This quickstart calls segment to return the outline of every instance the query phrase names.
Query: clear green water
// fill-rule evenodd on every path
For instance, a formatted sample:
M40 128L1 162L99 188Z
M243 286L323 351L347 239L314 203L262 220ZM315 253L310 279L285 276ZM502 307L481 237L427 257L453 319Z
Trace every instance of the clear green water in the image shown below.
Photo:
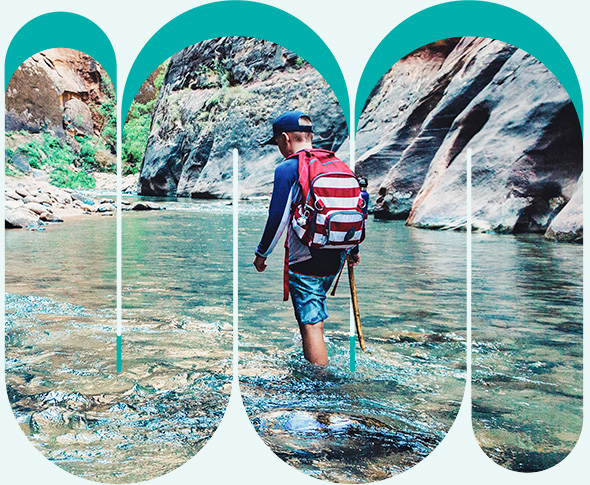
M231 207L222 202L163 201L169 211L124 213L123 234L123 373L115 373L115 218L89 216L38 232L6 231L6 375L8 392L16 418L35 446L60 467L85 478L110 482L144 481L176 468L193 456L216 429L228 401L231 377ZM355 272L369 353L358 352L356 373L349 372L348 347L349 310L347 277L343 275L336 296L329 299L330 318L325 326L331 365L320 373L304 362L290 302L282 302L282 247L278 247L265 273L259 275L250 263L267 214L263 204L243 204L240 213L240 381L245 407L259 435L280 458L311 476L339 482L368 482L395 475L421 461L445 437L463 399L465 372L465 234L409 229L400 222L369 222L369 237L362 247L362 262ZM551 244L536 236L473 236L473 413L475 434L486 453L505 467L526 471L544 469L562 459L574 445L582 423L582 246Z
M547 242L537 235L510 236L473 235L473 426L476 437L486 454L496 462L509 469L527 472L543 470L560 462L575 445L582 426L582 246Z
M231 383L231 303L232 287L231 264L231 209L221 202L164 201L168 211L123 213L123 326L122 373L116 374L116 327L115 218L89 217L52 226L41 232L6 231L6 300L7 306L6 373L8 394L16 417L30 440L47 458L71 473L92 480L116 483L142 481L165 474L189 460L215 431L227 405Z
M291 465L316 478L338 482L366 482L386 478L409 468L427 456L443 440L457 413L464 394L466 313L465 266L465 234L406 228L401 222L369 221L368 238L361 246L361 263L355 271L364 331L369 352L363 353L357 345L356 371L351 375L349 367L349 293L347 276L343 275L335 297L329 297L330 318L325 325L330 364L326 371L315 370L303 360L300 341L290 302L282 302L282 246L269 258L267 271L259 275L252 265L254 251L265 222L266 210L261 204L244 204L240 212L240 317L239 322L241 391L246 409L259 435L277 455Z

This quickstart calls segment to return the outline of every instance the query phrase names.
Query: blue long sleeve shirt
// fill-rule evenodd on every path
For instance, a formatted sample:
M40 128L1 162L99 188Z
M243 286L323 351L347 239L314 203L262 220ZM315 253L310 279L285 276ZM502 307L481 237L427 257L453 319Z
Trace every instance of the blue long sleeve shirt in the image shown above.
M285 229L289 229L289 266L291 270L302 274L320 276L335 274L339 271L342 260L343 250L333 249L320 249L310 248L302 243L289 224L291 217L291 206L298 202L301 191L298 179L298 158L294 157L284 160L275 170L273 191L270 204L268 217L262 238L256 250L256 254L262 257L268 257L274 249Z

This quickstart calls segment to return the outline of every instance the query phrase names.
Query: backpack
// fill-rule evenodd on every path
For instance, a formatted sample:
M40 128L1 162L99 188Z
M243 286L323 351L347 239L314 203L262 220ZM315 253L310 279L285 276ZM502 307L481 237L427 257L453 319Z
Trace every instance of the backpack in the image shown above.
M299 166L298 170L301 189L300 203L292 208L291 226L302 242L309 247L321 249L350 249L361 243L365 237L365 227L363 209L365 204L358 181L352 170L331 151L319 149L312 149L299 152L290 157L298 157Z

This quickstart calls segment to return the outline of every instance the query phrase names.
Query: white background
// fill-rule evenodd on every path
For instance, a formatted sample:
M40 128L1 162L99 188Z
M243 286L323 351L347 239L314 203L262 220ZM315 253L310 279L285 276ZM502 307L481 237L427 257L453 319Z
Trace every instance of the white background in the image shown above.
M343 71L353 106L357 86L364 66L377 45L397 24L418 11L441 2L418 0L340 0L261 0L295 15L318 33L333 52ZM270 451L257 436L244 411L235 382L228 409L217 431L197 456L180 468L148 483L167 485L202 484L263 484L300 485L320 483L285 464ZM12 0L0 9L0 50L4 55L12 38L25 23L39 15L53 11L68 11L86 16L104 30L114 46L118 63L118 94L121 101L126 76L137 54L153 34L168 21L188 10L207 2L174 0L160 1L126 1L102 0L90 3L70 0ZM471 432L469 408L466 400L453 427L443 442L429 457L409 471L383 482L396 485L441 483L446 484L527 484L544 485L588 483L590 475L590 433L587 425L575 449L562 463L545 472L522 474L508 471L496 465L481 452ZM589 26L590 8L586 0L513 0L495 2L517 9L539 23L553 35L568 55L577 73L586 103L590 98ZM62 485L86 483L51 464L31 445L14 420L4 389L3 374L0 392L1 451L0 456L0 471L3 483ZM587 342L584 353L586 370L590 361ZM0 357L3 362L4 347L0 344ZM0 83L4 87L3 68ZM586 412L590 399L585 399Z

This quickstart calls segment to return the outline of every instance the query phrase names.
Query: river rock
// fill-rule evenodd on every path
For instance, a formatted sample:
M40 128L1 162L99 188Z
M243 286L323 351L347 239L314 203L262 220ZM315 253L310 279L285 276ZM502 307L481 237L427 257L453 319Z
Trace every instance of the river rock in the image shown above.
M33 203L28 203L24 205L25 208L34 213L39 215L43 214L47 212L51 213L52 212L48 207L41 204L36 203L32 202Z
M328 85L316 71L293 53L275 44L257 39L234 37L205 41L184 49L172 57L154 111L151 130L139 178L139 194L146 195L208 197L231 197L232 149L237 147L241 155L239 181L242 196L268 195L272 190L274 168L282 158L275 147L261 146L260 142L270 138L272 120L282 112L289 109L299 109L310 114L313 120L317 146L337 150L347 137L347 126L342 110Z
M22 198L23 197L18 194L17 194L15 190L11 188L5 190L5 197L8 199L17 200L21 200Z
M54 215L53 213L49 212L45 212L39 216L39 220L46 222L60 223L64 220Z
M136 202L131 205L126 207L125 209L127 210L138 211L161 210L163 208L156 204L149 202Z
M34 202L38 203L39 204L51 204L52 202L52 198L51 198L49 193L42 193L44 192L40 193L34 197Z
M7 198L5 201L5 207L9 208L10 209L17 209L24 206L25 202L21 199L15 200L16 199Z
M552 222L545 234L545 238L561 242L572 242L583 243L583 175L581 175L573 195L570 200Z
M14 193L15 193L21 197L24 198L28 196L31 196L31 194L24 186L20 185L14 189Z
M103 212L109 212L114 211L117 209L116 208L113 204L109 203L102 203L97 207L96 208L96 212L102 213Z
M12 228L23 228L34 227L38 226L38 216L25 208L22 207L14 209L8 208L5 211L5 228L9 229Z

